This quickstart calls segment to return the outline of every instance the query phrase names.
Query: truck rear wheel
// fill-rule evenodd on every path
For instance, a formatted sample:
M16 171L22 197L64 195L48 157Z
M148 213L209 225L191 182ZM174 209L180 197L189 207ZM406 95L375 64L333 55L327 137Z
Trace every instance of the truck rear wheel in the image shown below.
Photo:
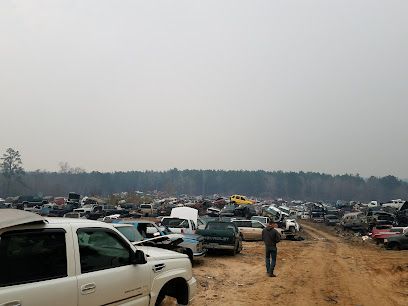
M236 253L239 254L242 250L242 237L241 235L238 242L238 246L237 251Z
M399 250L401 249L399 244L397 243L391 243L388 248L392 250L400 251Z
M236 247L232 250L231 255L234 256L237 254L237 247L235 246Z

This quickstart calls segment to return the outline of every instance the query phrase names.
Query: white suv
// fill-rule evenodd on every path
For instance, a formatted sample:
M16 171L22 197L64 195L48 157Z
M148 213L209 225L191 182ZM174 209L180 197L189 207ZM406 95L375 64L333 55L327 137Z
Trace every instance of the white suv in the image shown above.
M60 305L72 306L85 305L159 305L166 295L177 299L179 304L188 304L195 294L196 288L196 281L192 274L191 263L186 255L166 250L150 247L135 247L111 225L101 222L83 219L45 218L29 212L11 209L1 209L0 217L0 305L14 306L21 305L27 306Z

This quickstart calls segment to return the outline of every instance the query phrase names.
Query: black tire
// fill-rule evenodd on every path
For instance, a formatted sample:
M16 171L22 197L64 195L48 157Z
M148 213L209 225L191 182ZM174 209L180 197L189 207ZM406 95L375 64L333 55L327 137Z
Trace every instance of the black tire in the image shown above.
M238 247L236 253L239 254L242 250L242 236L240 236L238 243Z
M165 297L165 296L162 292L161 290L158 296L156 301L155 306L160 306L162 303Z
M237 252L239 244L240 243L236 242L234 248L231 252L231 255L234 256L238 253Z
M296 231L295 227L291 226L290 228L289 226L289 230L293 235Z
M401 250L399 243L392 243L389 245L389 249L397 251Z

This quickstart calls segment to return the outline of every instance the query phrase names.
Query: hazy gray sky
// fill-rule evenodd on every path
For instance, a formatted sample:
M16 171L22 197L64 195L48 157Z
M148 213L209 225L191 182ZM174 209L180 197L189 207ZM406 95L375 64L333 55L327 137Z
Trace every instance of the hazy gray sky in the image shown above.
M205 169L248 169L317 171L331 173L359 173L364 176L391 174L408 178L408 56L408 1L340 0L300 1L222 1L136 1L110 0L22 1L1 0L0 8L0 153L10 146L21 151L25 169L57 170L59 161L67 161L73 166L102 171L184 168Z

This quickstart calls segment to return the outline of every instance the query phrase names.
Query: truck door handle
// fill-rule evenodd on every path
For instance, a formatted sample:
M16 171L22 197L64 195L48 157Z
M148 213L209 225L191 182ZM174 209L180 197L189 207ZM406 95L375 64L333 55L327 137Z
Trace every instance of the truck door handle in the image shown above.
M0 304L0 306L20 306L22 305L20 301L16 300L14 301L12 301Z
M89 284L82 285L81 288L81 293L84 295L92 293L94 293L96 288L96 284L94 283L87 283Z

